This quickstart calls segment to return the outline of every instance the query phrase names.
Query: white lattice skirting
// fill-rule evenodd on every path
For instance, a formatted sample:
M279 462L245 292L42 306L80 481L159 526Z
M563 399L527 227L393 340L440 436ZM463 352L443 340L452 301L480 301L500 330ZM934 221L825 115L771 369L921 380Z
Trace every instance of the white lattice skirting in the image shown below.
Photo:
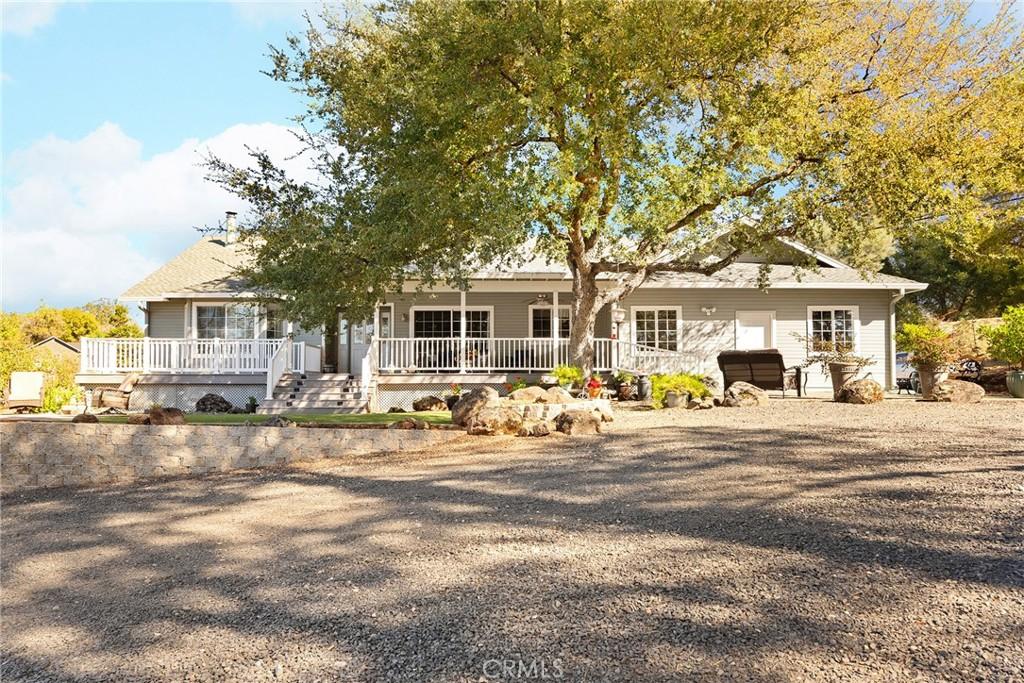
M258 401L263 401L265 393L265 384L141 384L136 386L132 393L129 406L131 411L143 411L155 404L165 407L173 407L189 412L194 411L196 402L204 395L210 393L222 396L236 407L245 408L251 395Z
M435 396L443 399L450 395L450 384L445 383L425 384L378 384L376 388L376 403L375 410L379 412L386 412L392 408L399 408L412 411L412 402L419 398L429 396ZM479 386L489 386L497 390L501 393L505 393L504 386L498 383L484 384L471 384L467 383L462 385L463 392L468 391Z

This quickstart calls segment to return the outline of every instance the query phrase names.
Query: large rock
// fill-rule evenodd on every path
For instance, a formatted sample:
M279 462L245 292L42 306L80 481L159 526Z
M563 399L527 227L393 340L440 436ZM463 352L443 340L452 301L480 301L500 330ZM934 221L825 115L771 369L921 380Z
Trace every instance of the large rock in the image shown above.
M195 412L206 413L230 413L233 407L231 403L221 396L213 393L207 393L196 402Z
M133 425L150 425L150 420L149 415L144 413L132 413L127 416L126 424Z
M508 398L515 401L520 401L530 403L534 403L540 401L542 397L546 395L545 389L537 386L529 386L510 392Z
M443 411L448 410L448 406L444 400L435 396L426 396L415 400L413 403L413 409L418 412L425 411Z
M768 395L766 391L746 382L739 381L732 384L726 390L721 404L726 407L748 407L768 404Z
M74 416L71 421L73 423L98 423L99 421L96 415L89 413L82 413Z
M871 404L884 401L884 391L881 385L877 382L871 379L866 378L864 379L854 380L844 385L840 391L838 399L840 402L854 404Z
M961 403L975 403L980 402L986 393L983 387L975 383L961 380L948 379L934 385L932 396L933 400L940 402Z
M472 417L485 408L498 406L499 400L499 394L495 389L485 386L480 386L462 395L460 399L452 408L452 423L461 426L467 426Z
M614 414L610 406L605 403L599 403L595 409L599 417L602 422L614 422Z
M551 404L570 403L578 400L562 387L556 386L550 388L545 391L543 396L539 397L537 401Z
M531 420L529 419L524 421L518 432L518 436L531 437L539 437L548 436L551 432L551 424L545 420Z
M600 413L590 410L569 410L561 413L554 419L557 430L568 435L595 434L601 432L602 424Z
M261 426L270 427L275 427L279 428L295 426L295 422L280 415L273 415L263 422Z
M491 407L485 407L472 414L466 424L467 433L473 435L518 435L523 426L524 421L522 415L517 411L506 406L495 406Z
M186 425L184 412L179 409L175 408L154 408L149 411L149 424L156 425Z

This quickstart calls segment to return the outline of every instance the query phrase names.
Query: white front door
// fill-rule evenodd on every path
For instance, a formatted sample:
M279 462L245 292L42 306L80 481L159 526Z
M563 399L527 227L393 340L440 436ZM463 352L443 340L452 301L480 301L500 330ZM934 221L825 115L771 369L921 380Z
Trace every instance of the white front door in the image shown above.
M735 350L757 350L773 348L774 344L774 323L775 315L774 311L737 311L735 322Z

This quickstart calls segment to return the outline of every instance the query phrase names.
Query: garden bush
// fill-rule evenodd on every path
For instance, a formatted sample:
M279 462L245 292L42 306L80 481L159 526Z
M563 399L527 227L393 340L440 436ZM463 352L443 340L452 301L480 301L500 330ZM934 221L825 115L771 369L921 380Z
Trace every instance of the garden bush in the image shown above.
M556 379L560 386L577 385L581 385L583 380L583 372L581 368L575 366L565 365L559 365L554 368L552 374Z
M1005 361L1013 367L1024 369L1024 305L1009 307L1002 316L1002 324L984 327L982 333L989 343L988 353L992 358Z
M680 394L688 394L693 398L704 398L711 395L711 392L701 376L696 374L678 373L680 374L659 374L651 375L653 406L657 408L664 408L665 394L670 391L674 391Z

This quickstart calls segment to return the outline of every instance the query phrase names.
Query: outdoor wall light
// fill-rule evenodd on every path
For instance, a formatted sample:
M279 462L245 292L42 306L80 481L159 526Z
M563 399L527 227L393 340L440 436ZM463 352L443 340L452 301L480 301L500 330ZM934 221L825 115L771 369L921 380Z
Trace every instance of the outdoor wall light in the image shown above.
M702 307L702 309L703 313L707 316L709 316L716 312L716 307L712 306L710 307Z
M626 311L622 308L616 307L611 310L612 320L615 324L620 324L624 322L626 318Z

